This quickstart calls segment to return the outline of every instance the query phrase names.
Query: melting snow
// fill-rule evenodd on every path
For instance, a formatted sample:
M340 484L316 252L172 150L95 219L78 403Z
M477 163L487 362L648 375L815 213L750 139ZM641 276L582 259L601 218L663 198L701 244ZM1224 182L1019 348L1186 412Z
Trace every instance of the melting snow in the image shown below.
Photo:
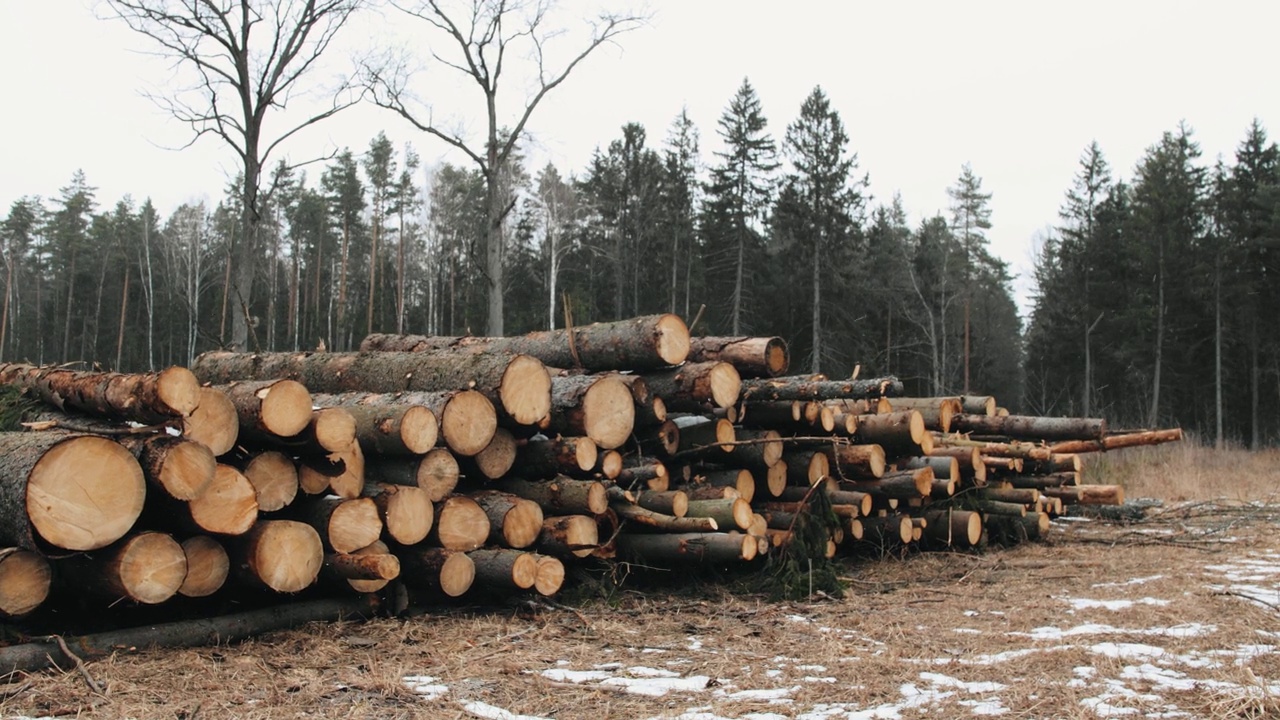
M433 700L438 698L448 692L448 687L442 684L438 684L439 678L430 676L407 676L402 679L403 684L412 692L424 696L424 699Z
M1156 606L1166 606L1170 604L1169 600L1146 597L1135 600L1101 600L1074 598L1064 599L1076 610L1102 608L1113 611L1129 608L1137 604Z
M1132 629L1118 628L1107 624L1088 623L1063 630L1053 626L1038 627L1028 632L1010 632L1005 634L1010 636L1027 637L1038 640L1059 640L1069 637L1084 635L1119 634L1174 637L1181 638L1195 637L1215 632L1217 626L1197 623L1190 623L1164 628Z
M1165 575L1155 575L1153 576L1136 578L1122 582L1095 583L1090 587L1094 588L1123 587L1144 584L1165 578Z
M502 708L477 701L463 702L463 709L470 714L489 720L551 720L543 717L516 714Z

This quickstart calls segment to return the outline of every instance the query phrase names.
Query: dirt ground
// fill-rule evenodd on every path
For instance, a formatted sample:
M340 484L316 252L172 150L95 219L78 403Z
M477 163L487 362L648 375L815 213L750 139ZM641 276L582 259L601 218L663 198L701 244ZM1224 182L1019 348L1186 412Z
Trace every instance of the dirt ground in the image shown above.
M318 624L229 646L149 651L87 662L84 670L104 691L94 692L82 673L51 671L14 677L0 689L0 717L205 718L659 718L751 720L1000 716L1011 718L1179 717L1238 718L1280 717L1280 540L1274 531L1280 507L1219 501L1170 504L1135 525L1071 518L1055 522L1047 541L982 554L934 553L844 562L847 596L797 603L731 595L723 585L705 584L675 593L625 585L610 598L461 609L409 618Z

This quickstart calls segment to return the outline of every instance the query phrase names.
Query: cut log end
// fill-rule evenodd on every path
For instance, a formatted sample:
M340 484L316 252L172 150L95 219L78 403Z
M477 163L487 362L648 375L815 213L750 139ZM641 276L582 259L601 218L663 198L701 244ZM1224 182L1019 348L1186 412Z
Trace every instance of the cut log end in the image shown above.
M519 424L532 425L537 423L549 414L551 406L551 380L550 375L541 361L526 355L516 355L503 373L499 395L504 409L511 418Z
M257 392L261 402L260 419L262 428L280 437L292 437L302 432L312 420L312 405L310 393L304 385L292 380L280 380Z
M186 597L205 597L211 595L223 586L228 576L230 568L229 556L223 545L209 536L197 535L182 542L181 546L186 558L187 572L184 580L178 589L178 593Z
M234 447L238 437L239 428L236 410L230 399L220 390L209 387L202 387L199 391L199 399L196 408L183 422L183 436L208 447L215 457L226 454Z
M170 496L179 500L191 500L206 490L213 478L217 463L215 456L209 448L199 442L176 442L167 452L157 480Z
M390 548L382 541L378 541L352 554L356 556L372 555L394 558L395 562L391 564L381 558L376 562L380 577L376 579L347 579L348 585L357 592L366 593L371 593L380 591L393 579L399 576L401 569L400 559L390 554Z
M440 420L441 425L440 433L446 445L457 454L464 456L473 456L485 448L490 442L497 427L497 414L492 402L480 392L469 390L454 394L444 406Z
M509 472L515 463L517 455L517 446L516 441L512 433L504 428L498 428L490 442L483 450L474 457L475 466L483 477L492 480L501 478Z
M475 563L464 553L456 552L449 555L442 564L439 573L439 587L444 594L450 597L459 597L468 591L474 583L476 572Z
M52 573L49 563L43 556L29 550L10 548L0 551L0 614L12 618L23 616L33 611L47 599L51 585Z
M457 460L448 450L438 448L430 452L419 461L416 475L417 485L426 491L430 500L434 503L439 502L452 493L458 482L460 474L460 470Z
M789 366L789 355L787 345L780 337L770 337L766 345L765 352L765 360L769 376L774 377L784 374Z
M533 545L537 540L542 529L544 517L540 506L532 501L518 498L514 500L514 505L504 516L502 528L503 537L508 546L514 548L524 548Z
M569 515L545 518L538 542L538 546L541 551L570 555L580 558L589 557L599 543L599 526L593 518L582 515Z
M243 473L254 488L260 512L273 512L291 504L297 495L299 484L297 468L290 457L278 451L267 451L254 456L245 467Z
M607 477L616 477L617 472L621 470L621 454L610 451L616 458L616 469L613 475L609 475L608 462L611 458L607 452L602 459L598 446L593 442L587 442L580 439L574 443L574 457L579 469L585 472L591 471L595 467L598 460L602 460L602 469Z
M434 413L428 408L421 406L413 406L406 410L400 420L399 434L401 442L408 451L414 454L424 454L430 451L437 443L439 434L439 422Z
M634 426L635 414L635 406L630 387L615 376L604 376L596 380L586 392L582 405L585 434L602 449L612 449L622 446L631 435Z
M316 443L322 448L330 452L339 452L348 447L356 438L356 419L350 412L342 408L324 408L313 412L311 424Z
M271 590L282 593L298 592L312 585L317 578L324 559L323 546L319 535L310 525L285 519L260 522L249 536L243 565L250 576Z
M127 599L144 604L157 604L165 601L177 594L187 575L187 561L182 546L168 534L155 532L145 532L128 539L120 549L114 561L119 566L116 574L120 587Z
M397 543L407 546L416 544L427 537L434 521L434 509L427 492L420 487L404 486L390 486L393 490L387 493L382 508L384 526L388 536Z
M43 540L56 547L76 551L94 550L108 545L126 535L141 513L146 491L142 468L132 454L121 445L108 439L92 436L77 436L57 443L40 457L27 476L26 511L35 530Z
M712 400L718 407L727 408L736 404L741 390L741 379L740 375L734 366L728 363L718 363L709 371L709 376Z
M194 523L204 531L224 535L240 535L249 531L257 519L259 509L256 490L251 482L235 468L227 465L217 465L214 479L207 490L189 503L189 512Z
M383 525L375 502L369 498L358 498L342 501L333 511L329 517L327 540L334 550L341 553L352 553L375 542L381 534Z
M183 417L189 416L198 406L200 399L200 383L194 374L189 369L179 366L173 366L159 373L156 380L156 395L162 403Z
M654 330L655 337L654 346L657 354L667 365L680 365L688 356L690 348L690 332L684 321L674 314L662 314L656 322Z
M562 588L565 578L565 566L559 559L548 556L537 556L537 571L535 581L533 586L536 592L544 596L553 596Z
M435 506L436 515L432 533L441 547L452 550L471 551L483 546L490 533L490 522L483 508L472 499L461 496L451 496Z

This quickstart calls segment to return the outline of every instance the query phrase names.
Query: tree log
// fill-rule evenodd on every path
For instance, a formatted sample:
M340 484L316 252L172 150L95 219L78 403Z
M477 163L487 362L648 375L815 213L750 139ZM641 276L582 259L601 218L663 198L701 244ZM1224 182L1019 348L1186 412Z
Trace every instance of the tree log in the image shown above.
M668 410L690 410L696 412L706 407L716 407L727 408L737 403L742 386L742 379L731 364L720 362L689 363L666 371L646 373L645 377L651 391L655 395L662 398Z
M71 556L59 562L58 571L63 581L78 592L87 592L111 601L123 600L143 604L158 604L176 595L187 574L186 558L181 545L169 535L157 532L143 532L127 537L115 545L93 553Z
M465 476L488 480L496 480L506 475L514 466L517 459L518 442L509 430L499 427L489 445L474 457L461 459L460 464Z
M191 500L205 491L212 482L217 462L211 450L203 444L184 438L164 434L160 435L120 437L119 442L133 454L141 466L144 476L153 489L163 493L176 500Z
M383 530L383 525L376 503L370 498L343 499L334 497L310 498L297 509L297 518L316 530L323 542L325 548L341 553L352 553L377 541Z
M366 484L362 494L374 501L383 524L385 537L391 541L405 546L419 543L427 537L434 522L434 510L427 491L417 486L373 482Z
M398 577L401 569L400 561L395 555L388 553L339 553L335 552L326 554L321 572L332 579L344 581L389 581Z
M615 450L609 450L601 453L598 460L595 468L595 472L607 479L613 480L619 476L624 466L623 454Z
M426 491L430 502L437 503L453 492L458 483L460 475L460 467L455 457L447 449L437 448L420 458L401 458L391 457L371 459L366 468L368 479L374 482L419 487Z
M702 484L715 487L727 487L734 488L743 499L750 503L754 498L756 491L756 481L750 470L742 469L713 469L706 468L698 470L695 474L692 483L693 487Z
M490 352L522 353L539 359L549 366L561 368L579 367L593 371L655 368L683 363L689 352L690 340L688 329L680 318L670 313L576 327L570 331L563 329L535 332L513 337L448 337L409 335L370 335L360 344L363 351L421 352L462 349Z
M1101 440L1106 434L1106 421L1102 419L1045 417L1013 415L991 417L983 415L960 414L953 419L953 426L957 431L982 435L995 435L1023 439L1046 440Z
M394 455L423 455L435 446L439 438L441 422L430 406L408 402L394 394L358 393L337 394L313 394L312 401L319 408L341 408L350 414L354 422L354 434L366 454ZM492 408L491 402L484 398L484 403ZM492 419L496 428L496 413Z
M523 473L531 477L546 477L561 474L576 476L589 474L595 469L600 455L597 445L590 438L580 437L558 437L554 439L532 439L518 450L517 459Z
M925 536L938 543L948 546L966 548L977 546L981 539L983 527L981 514L975 512L955 509L945 510L926 510L923 516L928 522L925 532Z
M628 488L634 488L641 485L654 490L667 490L669 483L669 472L665 464L656 458L646 457L633 457L625 459L626 464L614 479L618 486Z
M1002 477L1002 481L1015 488L1030 488L1040 490L1058 487L1069 487L1079 485L1079 473L1071 472L1063 472L1044 475L1010 475Z
M536 556L532 553L506 548L485 548L467 552L475 566L475 578L479 585L486 589L511 590L525 590L533 587L537 578L538 565Z
M905 515L888 515L883 517L868 517L859 519L861 526L861 540L883 546L905 545L912 542L914 535L911 518Z
M58 409L72 409L97 415L152 424L190 415L199 403L199 382L189 369L174 366L157 373L134 374L72 371L59 366L40 367L18 363L0 363L0 383L21 388Z
M558 558L542 555L536 556L537 564L537 573L534 585L534 590L541 595L549 597L555 595L562 588L566 574L564 564Z
M446 549L468 552L483 546L490 534L491 525L485 510L473 499L460 495L452 495L435 504L435 517L430 537L435 543Z
M538 504L546 515L586 514L599 515L607 511L609 506L604 485L595 481L577 480L562 476L544 481L532 481L514 478L505 479L493 484L496 489L530 500Z
M725 419L713 419L696 416L682 416L671 420L678 429L677 437L678 441L677 452L708 459L714 462L725 458L725 454L735 451L736 432L732 423Z
M932 433L935 444L942 447L965 447L978 449L983 456L1018 458L1026 460L1048 460L1053 452L1048 448L1031 443L1014 441L1010 442L991 442L975 440L956 434L948 434Z
M630 389L616 374L556 376L552 378L552 403L550 431L567 435L583 435L594 441L601 449L613 449L622 446L631 435L635 421L635 402Z
M1045 495L1061 499L1064 505L1123 505L1125 497L1124 488L1118 485L1080 485L1072 487L1049 487L1042 489Z
M955 483L961 481L960 463L955 457L918 456L900 458L894 463L899 470L909 470L929 467L933 470L935 478Z
M349 579L345 581L346 586L358 593L370 593L379 592L395 578L388 579ZM389 545L382 541L377 541L372 544L353 553L354 556L372 555L376 556L393 555ZM401 568L399 559L397 556L396 563L397 579Z
M825 449L812 449L810 450L792 450L784 453L783 458L788 470L787 484L808 487L830 474L830 461Z
M1108 436L1099 440L1078 440L1055 443L1050 449L1053 453L1078 453L1097 452L1130 447L1182 441L1183 437L1182 430L1178 428L1163 430L1156 430L1121 434Z
M264 434L278 438L288 438L299 434L309 425L312 415L312 405L310 393L304 385L296 381L267 379L258 381L240 381L218 387L229 398L236 410L241 435L247 437L259 437Z
M718 528L729 529L737 528L744 530L750 526L753 515L750 504L740 498L715 500L690 500L687 504L686 517L715 519Z
M788 467L785 461L780 460L775 464L765 470L752 470L753 477L756 481L757 495L764 497L777 497L787 485Z
M931 438L920 413L914 409L883 414L858 416L858 426L857 441L864 444L877 444L887 449L918 454L932 448Z
M981 485L987 481L987 466L982 460L981 452L976 448L966 447L934 447L927 456L934 458L954 458L958 464L961 477L973 480L974 484Z
M492 402L482 393L472 390L427 392L366 393L358 392L319 396L321 401L339 403L350 409L354 406L387 409L374 411L376 416L395 408L423 407L430 411L439 423L436 443L443 440L443 444L459 456L473 456L489 444L498 425L497 412ZM424 441L420 440L414 443L414 447L423 447ZM428 453L430 447L414 453ZM403 454L399 453L382 453L378 454Z
M0 552L0 616L7 618L18 618L29 614L41 605L48 597L52 579L52 570L47 560L41 555L33 551L19 548L2 548Z
M258 519L259 509L256 492L251 482L235 468L221 463L215 469L214 479L203 493L186 503L163 503L157 506L157 512L149 514L151 521L162 527L228 536L244 535Z
M188 597L206 597L218 591L226 582L230 569L230 559L224 546L212 537L204 535L195 535L180 543L186 560L186 575L178 590L178 594Z
M881 396L896 396L902 393L902 384L897 378L891 377L843 381L831 381L822 376L788 376L769 379L755 379L743 381L741 390L745 400L753 402L764 401L814 400L827 401L831 400L873 398Z
M877 444L855 445L836 444L824 449L830 462L839 475L851 479L873 479L882 477L886 469L886 455L883 448Z
M745 378L775 377L785 374L789 365L789 355L786 343L780 337L693 337L690 342L688 362L729 362Z
M713 532L719 529L719 523L712 517L691 517L687 516L679 518L649 510L624 499L613 499L608 506L619 518L629 523L628 528L634 530L651 530L669 533L694 532Z
M238 468L254 488L258 509L262 512L273 512L281 509L292 503L298 493L299 487L298 471L293 461L289 456L277 451L265 451L256 454L243 463L237 463Z
M988 516L995 515L1018 517L1026 516L1027 510L1025 505L1018 503L1012 503L986 499L972 494L965 494L957 498L957 502L967 509L979 511Z
M366 466L363 452L358 442L352 441L345 451L327 454L324 462L307 462L306 457L299 468L299 487L308 495L330 492L344 499L358 498L366 480Z
M756 401L744 400L742 404L743 411L740 421L744 427L794 432L810 432L813 427L812 421L806 417L803 411L807 404L802 401Z
M666 458L672 457L679 449L681 432L673 420L669 419L656 426L637 429L634 439L643 452Z
M544 517L540 506L534 502L509 493L493 490L485 490L469 494L471 498L479 504L487 516L490 524L489 542L510 548L521 549L529 547L536 542L542 530Z
M650 511L679 518L686 517L690 497L682 490L661 492L649 491L642 491L635 494L635 504Z
M464 551L418 545L413 547L394 549L401 562L401 578L406 584L416 588L441 593L449 597L458 597L466 593L474 583L476 572L475 564Z
M183 437L207 446L215 457L225 454L235 446L239 432L239 422L235 407L223 391L210 387L200 387L198 394L198 404L194 411L187 417L183 419Z
M899 471L885 474L880 480L868 481L841 481L840 486L841 490L851 490L867 493L875 497L906 499L929 496L934 478L933 469L926 467L921 469Z
M620 534L617 540L619 554L624 558L648 565L660 567L669 564L681 564L730 563L753 560L758 553L759 547L756 538L749 535L713 532L708 533L650 534Z
M59 431L0 433L0 543L39 551L53 547L72 551L91 550L107 546L125 535L140 515L146 493L146 484L142 468L129 450L112 440L97 436L73 434Z
M975 495L984 499L989 500L1027 505L1033 505L1037 503L1040 497L1039 491L1034 488L1006 488L986 487L972 490Z
M763 429L749 429L735 428L732 440L744 443L729 447L733 450L731 457L718 459L718 461L753 470L762 470L773 466L783 459L784 445L782 435L775 430Z
M537 547L540 552L558 556L583 558L589 556L599 544L598 525L592 517L581 515L564 515L544 518L543 526L537 542Z

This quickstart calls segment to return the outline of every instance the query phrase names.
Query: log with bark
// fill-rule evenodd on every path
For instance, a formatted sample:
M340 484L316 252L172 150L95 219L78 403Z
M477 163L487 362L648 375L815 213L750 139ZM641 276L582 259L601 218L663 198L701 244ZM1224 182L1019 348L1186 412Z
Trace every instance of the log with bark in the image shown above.
M831 474L830 462L826 449L800 449L787 451L782 455L787 467L787 480L789 485L808 487L823 478Z
M369 481L419 487L426 491L429 499L433 503L438 502L453 492L459 482L460 468L456 458L447 449L437 448L419 458L384 457L372 458L366 466L366 474Z
M891 408L896 411L915 410L920 412L927 429L946 433L950 431L954 416L962 413L962 404L959 397L934 397L932 398L894 398L890 400Z
M1048 460L1053 453L1049 448L1032 443L1016 441L1004 442L995 442L980 440L976 440L954 433L947 434L939 433L931 433L934 443L938 447L960 447L977 448L983 456L1004 457L1017 458L1027 460Z
M882 548L910 544L914 538L913 526L910 517L905 515L888 515L880 517L868 517L859 519L861 527L861 541L871 543Z
M130 535L112 546L89 553L74 555L58 562L57 569L60 580L69 589L99 597L110 602L122 601L149 605L164 602L177 594L187 574L186 556L181 545L168 534L148 531Z
M281 593L296 593L312 585L317 579L325 555L320 535L308 524L291 520L265 520L258 523L246 534L229 541L233 570L242 581Z
M769 429L753 429L735 428L732 440L741 444L732 446L732 456L718 461L753 470L768 469L783 459L784 445L782 436L779 432Z
M544 517L543 526L536 545L540 552L563 557L586 558L599 544L598 523L591 517L582 514Z
M343 406L357 416L357 435L365 437L359 426L361 412L371 413L374 418L382 418L410 412L416 406L430 411L439 424L433 445L440 442L460 456L473 456L489 444L498 425L497 412L492 402L483 394L473 390L451 390L435 392L405 392L383 393L353 392L338 394L323 394L315 396L316 402L322 406ZM382 432L386 420L379 420L378 434L385 438L366 444L362 439L362 447L380 446L393 441L390 435ZM424 448L426 431L423 436L413 442L413 448ZM408 450L409 442L405 439L404 421L401 421L401 437ZM424 449L415 449L413 454L427 453L431 447L426 445ZM400 452L384 452L379 448L378 454L405 454ZM359 410L368 407L368 411Z
M855 445L841 444L837 443L825 449L831 466L830 472L843 478L854 479L873 479L882 477L886 470L886 453L880 445L873 444Z
M989 500L1027 505L1033 505L1037 503L1040 497L1040 492L1034 488L1020 488L987 487L983 488L976 488L970 491L977 497Z
M724 530L739 529L745 530L751 525L753 512L750 504L740 498L713 500L691 500L687 502L686 518L709 518L714 520L719 528Z
M220 463L216 466L213 480L203 493L188 502L168 502L161 498L156 499L153 510L148 510L148 523L163 528L227 536L242 535L250 530L258 519L259 511L256 492L251 482L234 467Z
M533 587L537 578L537 559L534 554L520 550L505 548L483 548L466 553L475 565L475 579L478 585L487 590L525 590Z
M427 538L434 521L434 508L427 491L417 486L372 482L366 484L362 496L372 499L382 520L384 536L388 540L405 546L416 544Z
M202 494L212 482L217 462L211 450L203 444L184 438L161 434L156 435L120 437L119 442L131 452L138 461L153 492L158 491L176 500L188 501Z
M652 393L663 399L667 410L686 410L696 412L709 407L726 408L737 404L743 383L736 369L731 364L720 362L704 362L700 363L688 363L680 367L664 371L645 373L645 378Z
M1184 438L1181 428L1174 429L1156 430L1111 435L1098 440L1070 440L1053 444L1049 449L1054 453L1076 453L1099 452L1129 447L1160 444L1170 442L1179 442Z
M350 553L372 544L381 536L383 526L376 503L370 498L343 499L335 497L310 498L294 510L297 518L314 528L320 536L326 548L341 553Z
M397 556L395 570L397 574L395 578L360 579L347 579L344 584L355 592L364 593L373 593L381 591L393 580L399 577L400 567L400 562ZM381 540L376 542L351 554L356 557L369 555L380 556L394 555L389 545ZM337 583L340 587L343 583Z
M522 549L535 544L542 530L544 517L541 507L537 503L512 494L494 490L485 490L472 493L468 495L479 504L487 516L490 524L489 542L509 548Z
M460 459L460 464L465 476L481 479L496 480L506 475L516 463L519 443L510 431L504 428L498 428L488 446L473 457Z
M587 436L603 449L613 449L622 446L630 436L635 425L635 404L630 387L615 374L557 376L552 378L552 406L549 430L557 434Z
M597 446L590 438L580 437L558 437L551 439L543 437L531 439L518 449L517 460L522 472L531 477L546 477L562 474L573 476L589 475L596 467L600 454Z
M1064 505L1123 505L1125 498L1124 487L1117 485L1079 485L1068 487L1048 487L1041 490L1045 495L1061 499Z
M46 600L49 594L53 575L49 562L40 554L30 550L11 547L0 549L0 616L7 618L19 618L33 612Z
M321 572L328 581L350 585L350 581L380 581L383 586L400 575L401 567L399 559L389 552L358 552L352 553L342 553L334 552L326 554Z
M922 415L916 409L879 414L859 416L857 439L861 444L878 444L884 448L898 453L927 454L934 444L931 436L925 425Z
M991 417L983 415L959 414L953 420L953 428L958 432L987 436L998 436L1019 439L1029 439L1050 441L1059 440L1101 440L1106 434L1106 421L1102 419L1045 417L1013 415Z
M957 461L962 477L969 480L978 485L984 484L987 480L987 467L979 450L971 447L935 447L928 453L928 457L941 458L953 458Z
M691 338L688 356L688 362L727 362L733 365L744 378L775 377L785 374L789 365L789 355L786 343L780 337L712 337L704 336Z
M727 461L726 453L733 453L737 449L734 444L737 439L734 425L726 419L707 418L698 416L679 416L670 421L678 428L677 441L677 452L684 457L697 457L713 462Z
M964 395L959 398L961 405L961 412L967 414L993 416L996 415L997 406L996 399L991 396Z
M599 515L607 511L609 507L605 486L599 482L587 480L578 480L561 476L549 480L537 481L514 478L505 479L493 484L494 488L532 501L538 504L546 515L588 514Z
M279 438L288 438L299 434L309 425L312 415L312 400L307 388L301 382L285 379L266 379L268 380L237 381L218 387L228 398L236 410L242 438L260 437L264 435Z
M189 369L174 366L157 373L135 374L75 371L59 366L41 367L18 363L0 363L0 383L21 388L30 394L59 409L72 409L96 415L153 424L190 415L199 403L199 382Z
M187 573L177 592L182 596L195 598L209 596L221 589L227 580L230 570L230 559L224 546L212 537L205 535L194 535L182 541L181 545L186 561Z
M744 534L711 532L634 534L624 533L617 537L618 554L626 559L650 566L659 567L675 564L718 564L750 561L758 555L759 547L756 538Z
M743 499L752 502L756 491L756 481L750 470L729 468L721 469L702 468L695 471L691 486L705 485L715 487L727 487L734 488Z
M634 501L636 505L650 511L678 518L686 517L690 496L681 490L659 492L651 491L641 491L634 494Z
M671 458L679 450L680 440L680 430L673 420L669 419L659 425L638 429L633 439L643 452L665 458Z
M928 522L924 535L931 540L946 546L966 548L977 546L981 540L983 528L982 517L978 512L955 509L940 509L936 510L926 510L922 515Z
M555 595L563 586L566 576L566 568L561 560L552 556L536 555L537 565L537 573L533 589L541 595L548 597Z
M652 457L635 456L624 459L625 465L613 480L619 487L632 488L642 486L655 490L663 490L668 489L669 483L668 479L669 473L668 469L662 461Z
M312 394L312 402L319 408L341 408L350 414L354 422L355 437L366 454L393 455L423 455L435 446L439 438L441 421L428 405L409 402L404 397L393 394L361 393L342 394ZM496 413L492 419L496 427ZM483 403L492 406L485 398Z
M813 430L813 422L803 413L807 403L803 401L753 401L747 399L742 402L743 411L739 423L746 427L803 433Z
M182 421L182 432L184 437L204 445L216 456L220 456L230 451L236 444L239 432L239 422L235 407L225 393L218 389L210 387L200 387L198 395L198 404L192 413Z
M376 334L367 336L361 344L362 351L430 352L463 349L474 351L525 354L539 359L547 365L560 368L583 368L589 370L640 370L680 364L685 361L690 349L689 331L682 319L672 314L661 314L576 327L571 330L562 329L529 333L521 336L503 337L452 337Z
M897 458L894 465L900 470L909 470L929 467L933 470L935 479L945 480L955 483L961 480L961 474L959 460L953 457L919 456Z
M769 401L814 400L825 401L847 399L851 400L902 395L902 382L893 377L840 381L827 380L824 376L788 376L769 379L743 380L741 390L743 399L749 402Z
M483 393L515 423L529 425L539 423L550 411L550 377L544 365L532 356L496 352L472 353L444 352L405 353L384 352L364 353L243 353L207 352L196 359L193 370L205 382L228 382L234 379L291 379L299 381L315 392L338 393L357 391L387 393L410 391L451 391L473 389Z
M441 547L451 550L471 551L483 546L490 535L491 524L485 511L474 499L461 495L452 495L434 505L435 517L429 537Z
M472 587L476 574L475 564L465 551L418 545L405 548L392 548L401 562L401 579L405 584L420 590L441 593L449 597L460 597Z
M1079 473L1071 472L1064 472L1044 475L1009 475L1002 477L1002 481L1015 488L1030 488L1040 490L1057 487L1069 487L1079 485Z
M887 473L879 479L870 481L846 480L840 482L840 489L868 493L874 497L905 499L929 496L935 478L931 468L926 467L918 469L898 471Z

